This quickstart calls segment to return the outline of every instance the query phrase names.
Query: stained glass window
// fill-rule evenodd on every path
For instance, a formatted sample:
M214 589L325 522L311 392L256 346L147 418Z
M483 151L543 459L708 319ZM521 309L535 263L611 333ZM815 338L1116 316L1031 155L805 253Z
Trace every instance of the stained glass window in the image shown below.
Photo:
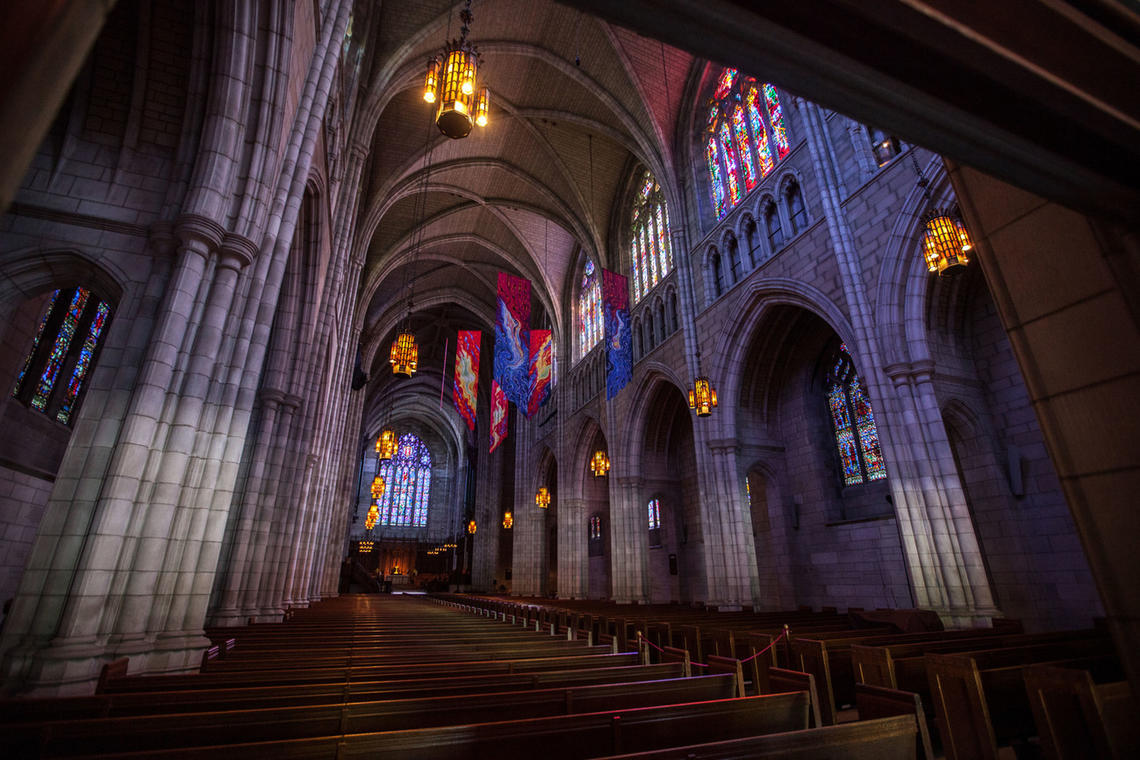
M601 339L603 328L601 302L601 283L594 264L591 260L587 260L584 267L578 299L578 328L580 356L584 357Z
M772 84L758 82L754 77L740 76L734 69L725 69L722 73L710 103L707 130L706 158L714 210L719 220L763 179L771 173L776 163L790 152L790 145L778 93Z
M425 527L427 523L428 502L431 483L431 455L426 445L414 433L406 433L400 437L396 455L381 464L379 472L387 486L379 502L379 525L398 527Z
M631 270L633 285L633 302L637 302L671 271L673 264L666 203L662 190L650 172L646 171L640 184L631 217Z
M591 515L589 522L589 540L599 540L602 536L601 519L600 515Z
M111 307L84 288L55 290L37 328L35 339L18 376L12 395L37 410L54 417L60 422L69 423L73 416L111 315ZM60 382L61 376L68 379L66 383Z
M661 525L660 520L660 504L658 499L654 498L648 502L648 528L651 530L660 529Z
M886 470L870 400L857 374L845 344L840 344L829 373L827 393L829 409L845 485L854 485L886 478Z

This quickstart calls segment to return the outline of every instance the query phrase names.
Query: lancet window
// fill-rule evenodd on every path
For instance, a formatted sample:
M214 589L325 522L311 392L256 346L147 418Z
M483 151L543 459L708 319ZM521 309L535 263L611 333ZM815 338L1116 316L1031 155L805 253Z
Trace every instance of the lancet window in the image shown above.
M70 424L81 400L108 327L112 312L111 306L84 287L55 290L39 322L33 343L18 375L12 395L32 408L66 424Z
M842 470L844 485L855 485L882 479L887 475L872 407L863 384L857 374L845 344L840 344L829 372L826 390L829 410Z
M721 219L749 192L790 152L790 144L778 92L772 84L758 82L754 77L741 75L736 69L725 68L722 72L709 104L704 146L713 206L717 219Z
M578 300L578 324L579 354L582 358L600 341L603 331L603 321L601 301L601 279L592 260L587 259L584 265Z
M669 226L669 215L663 191L649 171L645 171L639 183L631 214L631 238L630 249L633 302L637 302L662 279L671 272L674 265Z

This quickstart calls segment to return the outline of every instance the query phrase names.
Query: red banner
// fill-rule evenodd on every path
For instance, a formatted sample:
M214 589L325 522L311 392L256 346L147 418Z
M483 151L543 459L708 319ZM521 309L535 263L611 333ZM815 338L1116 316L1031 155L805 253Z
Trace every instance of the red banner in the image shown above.
M549 397L552 373L553 343L551 330L530 330L530 387L528 403L526 411L527 417L534 415L541 406L545 405Z
M491 390L492 409L491 414L491 437L490 452L494 451L505 439L508 431L507 427L508 423L507 415L508 409L506 395L497 382L493 380Z
M459 331L456 352L454 376L453 401L456 409L466 422L469 430L474 430L476 423L476 411L481 338L481 331Z

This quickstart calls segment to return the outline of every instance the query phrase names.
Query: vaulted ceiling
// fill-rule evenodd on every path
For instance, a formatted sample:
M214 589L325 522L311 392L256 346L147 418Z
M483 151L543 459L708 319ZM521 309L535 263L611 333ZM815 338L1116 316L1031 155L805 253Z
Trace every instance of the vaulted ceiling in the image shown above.
M633 169L647 165L663 182L673 180L672 146L679 105L694 59L690 55L548 0L475 0L470 36L481 53L480 80L490 91L490 122L461 141L443 137L432 121L435 110L421 99L425 63L458 33L460 3L416 0L379 5L368 44L373 48L356 121L358 130L371 128L356 244L367 253L358 306L364 317L365 372L373 378L369 396L374 404L388 403L401 387L387 368L387 351L412 294L413 321L421 346L421 371L440 377L445 339L454 347L455 329L493 329L497 273L504 270L530 279L536 292L532 324L549 324L562 344L572 332L572 277L585 254L617 269L615 209L623 207Z

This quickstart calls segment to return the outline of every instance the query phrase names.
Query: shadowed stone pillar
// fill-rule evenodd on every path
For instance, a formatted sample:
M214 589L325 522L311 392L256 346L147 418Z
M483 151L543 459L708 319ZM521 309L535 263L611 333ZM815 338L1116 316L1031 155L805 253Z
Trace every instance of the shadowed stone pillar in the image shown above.
M587 570L586 509L585 500L578 498L567 498L560 501L557 539L558 543L558 594L559 598L584 599L587 595Z
M612 554L611 573L611 585L614 602L643 604L648 601L648 531L645 514L640 501L644 483L640 477L611 478L610 491L610 521Z

